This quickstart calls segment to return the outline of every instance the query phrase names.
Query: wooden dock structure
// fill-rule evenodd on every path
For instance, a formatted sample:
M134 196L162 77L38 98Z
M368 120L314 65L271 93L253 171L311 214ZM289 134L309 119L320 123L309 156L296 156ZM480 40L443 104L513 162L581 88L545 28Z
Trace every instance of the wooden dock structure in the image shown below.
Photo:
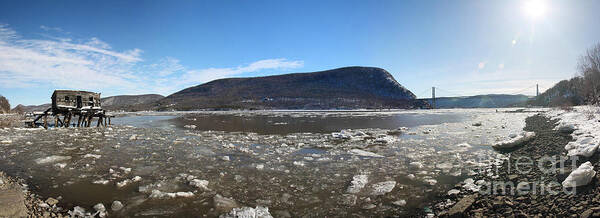
M42 112L34 112L30 115L36 118L26 123L29 127L37 127L42 126L47 129L49 125L48 117L54 120L54 127L91 127L94 119L97 118L97 122L96 127L104 126L105 127L111 125L111 118L114 117L101 108L100 97L100 93L72 90L55 90L52 96L52 107ZM77 117L77 123L73 122L75 117Z

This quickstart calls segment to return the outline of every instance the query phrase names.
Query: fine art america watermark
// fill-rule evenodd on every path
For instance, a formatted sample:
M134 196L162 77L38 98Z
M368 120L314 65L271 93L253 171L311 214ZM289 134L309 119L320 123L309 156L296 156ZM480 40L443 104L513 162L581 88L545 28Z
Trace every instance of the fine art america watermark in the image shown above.
M529 194L538 195L555 195L561 192L568 194L576 194L576 187L564 187L557 179L556 175L562 175L569 173L575 169L578 158L576 156L568 158L560 156L545 156L539 159L535 160L529 157L524 156L516 158L511 158L509 153L508 158L505 162L506 166L507 180L503 181L497 176L492 176L492 181L480 180L471 185L477 189L473 190L481 194L504 195L525 195ZM480 173L488 173L488 175L499 175L499 171L500 165L493 168L480 169ZM533 171L538 173L533 177L523 179L523 175L530 175ZM526 179L534 179L534 181L529 181Z

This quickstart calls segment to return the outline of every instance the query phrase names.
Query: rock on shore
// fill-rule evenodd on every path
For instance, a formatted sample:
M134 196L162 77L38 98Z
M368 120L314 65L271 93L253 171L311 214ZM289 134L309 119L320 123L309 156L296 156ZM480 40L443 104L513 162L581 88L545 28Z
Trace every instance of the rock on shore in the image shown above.
M0 172L0 217L63 217L67 215L62 212L62 208L58 207L55 202L49 201L50 202L45 202L27 190L27 186L22 184L24 183L20 180L8 176L2 172Z

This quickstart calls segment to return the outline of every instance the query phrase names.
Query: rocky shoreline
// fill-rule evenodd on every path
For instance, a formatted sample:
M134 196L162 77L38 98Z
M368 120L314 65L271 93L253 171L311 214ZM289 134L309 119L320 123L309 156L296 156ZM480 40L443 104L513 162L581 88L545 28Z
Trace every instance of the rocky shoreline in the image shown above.
M569 132L554 130L559 122L543 114L537 114L526 119L525 131L532 131L536 133L536 138L515 150L505 154L507 158L500 164L487 166L480 168L478 174L458 184L437 202L432 207L434 214L440 217L545 217L549 216L568 217L600 217L600 184L598 175L587 185L571 188L564 188L561 184L570 173L584 162L590 161L596 169L600 169L600 155L597 153L588 158L584 157L570 158L566 155L565 145L574 139Z
M28 190L28 185L21 179L14 178L7 175L4 172L0 172L0 217L69 217L69 215L63 211L63 209L57 206L58 200L50 198L44 201L38 196Z

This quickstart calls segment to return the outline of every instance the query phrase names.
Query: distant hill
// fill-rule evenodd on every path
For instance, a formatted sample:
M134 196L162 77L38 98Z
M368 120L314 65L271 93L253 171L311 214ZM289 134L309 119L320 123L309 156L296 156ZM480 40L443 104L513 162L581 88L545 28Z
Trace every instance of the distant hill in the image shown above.
M226 109L346 109L369 108L412 108L429 107L425 101L417 100L413 93L398 83L389 72L381 68L367 67L345 67L331 70L307 73L297 73L262 77L221 79L185 89L168 96L154 104L154 108L160 110Z
M51 105L49 102L48 104L36 105L24 105L20 104L18 105L14 108L11 110L18 111L29 112L40 111L44 111L52 106Z
M508 107L516 105L528 101L530 97L523 95L516 95L494 94L487 95L466 96L460 97L446 97L436 98L436 108L491 108ZM432 104L432 100L433 99L429 98L425 100L430 104Z
M583 78L579 77L575 77L568 80L563 80L554 85L553 87L540 94L537 98L529 100L526 104L537 106L568 106L581 105L586 103L585 100L584 87L585 87Z
M142 105L145 105L159 100L165 97L157 94L146 94L144 95L122 95L106 97L101 99L101 104L104 109L111 110L129 110L134 108L138 108Z

